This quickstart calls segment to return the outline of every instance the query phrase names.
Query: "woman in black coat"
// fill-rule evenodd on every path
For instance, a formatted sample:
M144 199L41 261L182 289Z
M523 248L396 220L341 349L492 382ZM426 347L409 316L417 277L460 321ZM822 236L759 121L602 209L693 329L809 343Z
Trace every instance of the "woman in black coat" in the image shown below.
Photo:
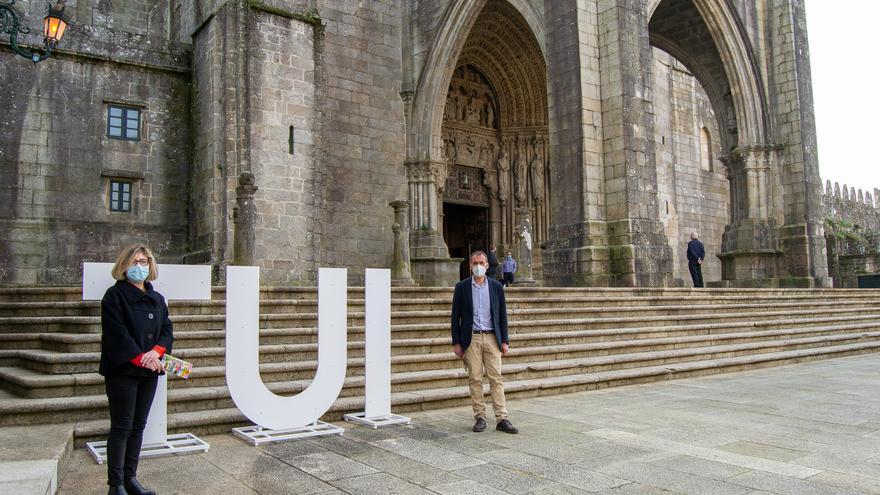
M136 474L144 430L155 393L159 375L164 373L161 358L166 352L170 352L173 340L172 326L164 298L152 288L151 281L157 278L156 260L144 244L136 244L123 249L112 270L112 275L118 282L106 291L101 304L102 334L99 373L105 377L105 388L108 399L111 424L107 445L109 495L149 495L156 492L143 488L136 478Z

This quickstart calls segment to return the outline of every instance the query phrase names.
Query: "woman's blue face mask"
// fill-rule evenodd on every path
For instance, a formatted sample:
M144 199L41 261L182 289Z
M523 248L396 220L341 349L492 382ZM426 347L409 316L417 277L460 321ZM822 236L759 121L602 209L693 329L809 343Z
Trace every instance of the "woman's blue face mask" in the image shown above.
M150 271L149 266L142 266L136 264L136 265L129 267L126 272L127 279L133 282L138 283L145 281L148 276Z

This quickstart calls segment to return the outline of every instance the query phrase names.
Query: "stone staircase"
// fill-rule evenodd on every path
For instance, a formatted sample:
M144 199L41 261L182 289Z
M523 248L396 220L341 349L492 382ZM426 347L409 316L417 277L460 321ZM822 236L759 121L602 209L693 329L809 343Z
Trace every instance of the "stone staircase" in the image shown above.
M507 292L512 350L504 362L505 389L510 398L555 394L880 351L880 290L768 289L715 289L511 288ZM0 288L0 426L76 422L77 443L105 436L109 427L102 378L97 372L100 340L99 302L83 302L78 288ZM392 295L392 406L399 413L467 404L466 373L451 351L448 317L452 290L444 288L394 288ZM169 431L220 432L248 423L230 400L224 377L224 289L215 287L212 301L172 301L171 310L175 331L174 354L195 363L192 380L169 379ZM261 293L260 373L269 388L281 395L294 395L309 385L317 365L317 294L314 288L264 288ZM363 410L363 289L349 289L348 372L343 392L324 419L338 420L343 413Z

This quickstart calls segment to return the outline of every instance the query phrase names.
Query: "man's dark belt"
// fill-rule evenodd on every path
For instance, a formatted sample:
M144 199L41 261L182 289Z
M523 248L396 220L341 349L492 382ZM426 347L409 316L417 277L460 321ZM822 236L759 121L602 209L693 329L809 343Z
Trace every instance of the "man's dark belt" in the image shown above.
M476 334L485 334L494 333L494 330L473 330L473 333Z

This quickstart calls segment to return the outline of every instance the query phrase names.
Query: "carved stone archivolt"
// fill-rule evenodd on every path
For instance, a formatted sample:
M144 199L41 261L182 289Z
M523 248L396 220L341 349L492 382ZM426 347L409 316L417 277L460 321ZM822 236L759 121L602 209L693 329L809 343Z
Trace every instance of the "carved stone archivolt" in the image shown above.
M426 221L424 211L443 211L443 202L487 207L489 235L487 240L503 249L512 247L517 237L517 222L526 217L530 223L530 236L538 244L547 238L549 215L545 202L550 192L545 178L549 167L549 152L546 66L539 46L521 15L506 1L490 0L470 32L448 87L441 130L443 168L433 163L410 168L411 195L414 205L414 225L432 225L433 213ZM432 181L434 195L419 184ZM419 203L433 201L436 206L419 209ZM439 226L448 220L438 213Z
M545 179L549 158L547 125L521 126L507 129L500 124L508 120L499 109L498 97L489 79L475 66L463 65L456 69L448 91L442 132L444 161L447 165L445 179L442 185L438 184L443 201L489 206L490 210L491 241L503 246L511 246L516 236L515 209L530 212L535 240L539 242L546 239L549 220L545 199L549 193ZM511 107L520 123L536 117L529 109L521 106Z
M444 113L444 121L451 123L457 123L486 128L496 128L496 102L488 81L477 71L468 66L458 67L453 76L453 82L447 94L446 107Z

